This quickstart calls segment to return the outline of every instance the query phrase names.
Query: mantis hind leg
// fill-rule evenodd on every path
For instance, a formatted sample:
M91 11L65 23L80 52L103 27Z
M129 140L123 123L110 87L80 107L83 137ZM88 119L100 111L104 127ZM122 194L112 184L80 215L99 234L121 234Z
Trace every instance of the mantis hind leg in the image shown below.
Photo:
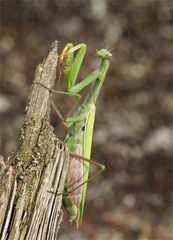
M70 156L71 156L84 161L94 165L97 167L99 167L99 170L92 176L88 178L89 179L83 182L83 183L79 185L75 188L72 190L74 191L78 188L89 182L99 175L105 170L105 166L104 165L97 162L91 159L88 159L84 157L77 154L71 153L70 152ZM69 195L71 192L68 192Z
M85 181L81 184L80 184L76 187L72 190L74 191L67 191L65 195L64 194L63 192L61 193L57 193L53 191L47 191L50 193L57 195L64 195L63 197L67 197L65 196L73 193L73 192L85 184L91 181L96 177L102 173L105 169L105 166L104 165L97 162L91 159L88 159L80 155L72 153L70 153L70 156L80 160L83 161L87 162L96 166L100 168L99 169L93 176L89 177L87 181ZM69 190L67 189L70 188L77 183L77 181L74 182L74 183L69 186L66 187L65 190ZM85 171L83 175L86 174L86 171ZM79 181L81 179L77 180Z

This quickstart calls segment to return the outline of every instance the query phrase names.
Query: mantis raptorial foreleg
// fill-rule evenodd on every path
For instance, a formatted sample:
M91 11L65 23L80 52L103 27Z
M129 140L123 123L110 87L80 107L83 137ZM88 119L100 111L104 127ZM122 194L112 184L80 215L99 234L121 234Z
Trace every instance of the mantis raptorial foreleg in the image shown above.
M75 91L74 87L79 84L77 84L75 85L78 74L85 55L86 53L86 45L82 43L75 46L74 47L72 43L68 43L64 49L63 50L60 56L60 65L63 65L64 69L64 73L65 87L67 93L72 96L79 96L81 95L76 95L83 89L82 87L79 91ZM78 51L75 56L74 53L75 51Z
M87 86L93 82L98 78L101 73L99 68L95 70L95 71L91 73L80 82L76 84L77 77L82 63L87 49L86 45L82 43L75 46L74 47L72 43L68 43L64 49L63 50L59 58L60 64L61 65L63 65L63 67L65 86L66 92L61 91L53 89L49 89L50 91L59 93L71 96L75 96L78 98L82 97L78 93L84 89ZM77 54L75 56L74 53L76 51L78 50Z
M61 91L54 89L48 89L53 92L67 95L77 97L77 99L80 99L82 95L78 94L85 86L83 85L79 85L79 83L75 85L78 74L85 55L86 53L86 49L87 49L86 45L82 43L75 46L74 47L72 43L68 43L63 50L59 57L60 73L60 77L61 75L61 68L63 68L64 75L65 87L66 92ZM76 55L74 55L74 51L75 52L78 51ZM90 84L89 82L87 85Z

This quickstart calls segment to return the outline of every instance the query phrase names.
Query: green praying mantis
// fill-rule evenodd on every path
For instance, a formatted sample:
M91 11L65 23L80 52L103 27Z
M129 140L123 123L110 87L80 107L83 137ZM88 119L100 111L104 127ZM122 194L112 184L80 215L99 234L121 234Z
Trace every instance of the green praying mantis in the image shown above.
M86 195L87 187L87 182L89 181L101 173L105 169L104 165L97 163L90 159L91 153L93 131L95 118L96 106L96 102L103 84L107 71L109 67L109 63L112 56L110 52L106 49L101 49L96 52L97 56L101 59L100 67L87 76L84 80L79 83L75 85L78 73L86 52L86 44L80 44L74 47L71 43L67 44L60 57L60 61L64 63L64 74L66 89L67 93L71 96L75 96L80 97L79 92L91 83L93 83L91 89L86 97L84 101L73 114L72 116L67 118L64 123L69 129L66 137L64 142L66 143L71 153L71 157L68 171L66 181L66 186L64 190L63 200L63 204L68 214L70 220L76 222L77 228L82 222L83 212ZM93 176L89 178L88 176L89 172L89 166L91 162L100 167L99 171ZM74 57L74 51L78 50L79 48L79 52ZM65 60L63 59L65 54Z
M96 106L96 102L102 87L109 65L112 54L106 49L101 49L95 52L101 60L100 66L83 80L76 84L76 80L82 63L86 52L86 46L84 43L74 46L70 43L68 43L62 52L59 59L61 66L63 63L65 84L66 92L62 92L54 90L51 91L66 94L70 96L76 96L79 100L81 96L79 93L88 85L92 82L92 87L82 103L72 115L71 117L64 119L59 111L53 103L52 104L55 110L63 122L69 129L64 141L70 151L70 161L63 196L63 204L67 212L69 219L71 222L75 221L77 228L82 222L85 201L87 188L87 182L91 180L98 175L104 170L105 166L90 159L91 153L92 141L95 118ZM100 168L95 175L89 178L89 168L91 162ZM76 55L73 53L78 50ZM55 192L49 191L55 194Z

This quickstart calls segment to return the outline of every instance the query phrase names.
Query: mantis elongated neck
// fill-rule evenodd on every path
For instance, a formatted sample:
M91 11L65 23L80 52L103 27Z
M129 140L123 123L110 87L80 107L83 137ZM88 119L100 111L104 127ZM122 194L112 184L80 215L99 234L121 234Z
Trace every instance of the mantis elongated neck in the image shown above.
M103 60L102 60L101 64L98 70L98 78L94 81L90 91L88 95L87 95L85 100L84 103L96 103L98 97L102 87L103 83L105 79L106 74L109 67L109 59L105 59Z

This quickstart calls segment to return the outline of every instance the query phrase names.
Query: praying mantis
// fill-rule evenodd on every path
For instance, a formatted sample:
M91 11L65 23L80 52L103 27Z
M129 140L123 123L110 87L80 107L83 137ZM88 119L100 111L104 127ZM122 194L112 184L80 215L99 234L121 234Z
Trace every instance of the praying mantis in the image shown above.
M95 118L96 106L96 102L105 79L109 66L110 59L113 57L110 51L104 48L96 51L96 54L101 60L100 66L83 80L75 85L79 70L86 52L86 45L82 43L74 47L70 42L63 50L60 56L60 63L64 68L64 75L66 92L59 91L47 88L51 91L65 94L71 96L76 96L79 100L82 96L78 93L81 91L92 82L92 87L83 102L73 114L71 117L64 119L55 104L52 102L53 107L66 127L68 127L68 132L64 141L70 151L70 161L66 179L65 188L63 194L63 204L67 212L69 219L71 222L75 221L77 228L82 222L85 201L87 188L87 183L101 173L105 168L105 166L90 159L91 153L92 141ZM90 177L88 176L90 163L92 163L100 168L97 173ZM48 192L59 195L61 194L51 191ZM75 57L74 55L75 50L79 50ZM43 87L48 88L47 87L41 84Z
M87 76L84 80L79 83L75 85L77 76L82 62L86 52L86 44L80 44L74 47L71 43L66 45L60 57L60 64L64 63L64 73L66 90L68 95L73 96L80 97L79 92L84 88L91 83L93 83L91 89L84 100L84 101L73 114L72 116L64 120L64 124L69 128L67 135L64 141L68 147L71 153L71 157L69 165L63 197L63 204L66 210L68 215L71 222L75 220L77 228L82 222L83 212L86 195L87 187L87 182L94 178L95 176L100 174L104 169L104 165L97 163L90 159L91 153L92 141L94 124L95 118L96 106L96 102L103 84L107 71L109 67L109 63L112 55L107 49L101 49L96 52L97 56L101 59L100 67ZM100 168L98 172L93 176L89 178L88 176L89 172L89 166L91 162L98 166ZM74 51L78 50L79 48L79 52L74 57Z

